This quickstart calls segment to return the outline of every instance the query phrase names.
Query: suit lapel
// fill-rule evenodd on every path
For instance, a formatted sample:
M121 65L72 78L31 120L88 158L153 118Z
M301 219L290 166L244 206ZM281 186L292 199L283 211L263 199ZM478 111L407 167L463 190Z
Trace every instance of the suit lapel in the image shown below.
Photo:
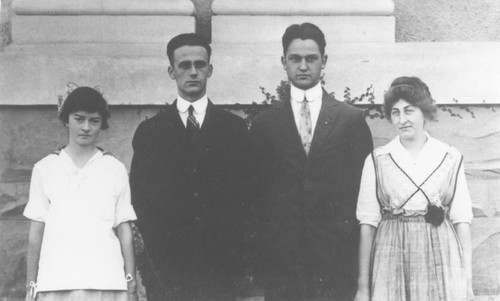
M278 119L279 125L281 128L281 133L284 133L284 136L289 142L293 147L298 149L303 157L307 157L305 151L302 145L302 142L295 121L293 113L291 106L291 99L289 98L283 101L279 108L282 114L280 115L283 117Z
M199 131L199 142L198 146L200 152L210 150L210 143L213 142L213 136L218 130L217 122L218 122L217 114L217 110L209 99L208 102L204 120Z
M175 130L177 132L181 132L185 131L185 127L182 121L178 111L177 108L177 100L174 101L174 102L165 109L165 118L164 120L169 129Z
M182 121L178 112L176 102L178 101L176 100L170 105L169 105L164 109L163 116L160 120L161 123L159 137L163 137L165 145L170 145L174 149L178 150L179 146L183 144L187 138L186 129Z
M339 104L335 100L330 97L327 92L323 89L322 105L320 111L316 125L310 150L309 155L310 156L314 154L316 150L320 148L320 146L328 140L327 138L332 130L333 130L335 121L338 115L338 111L334 108Z

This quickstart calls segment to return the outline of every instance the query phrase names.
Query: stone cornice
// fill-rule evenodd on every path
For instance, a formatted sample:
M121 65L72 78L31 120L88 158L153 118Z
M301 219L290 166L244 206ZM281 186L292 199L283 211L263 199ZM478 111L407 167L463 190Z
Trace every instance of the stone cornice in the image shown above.
M173 15L188 16L193 14L194 10L194 6L192 2L188 0L127 0L75 0L71 1L63 0L15 0L12 5L16 14L21 15Z
M355 16L392 16L394 11L394 3L390 0L372 0L368 1L364 0L254 0L250 1L232 0L214 0L212 7L214 14L219 15L300 15L304 16L311 15L321 16L328 15Z

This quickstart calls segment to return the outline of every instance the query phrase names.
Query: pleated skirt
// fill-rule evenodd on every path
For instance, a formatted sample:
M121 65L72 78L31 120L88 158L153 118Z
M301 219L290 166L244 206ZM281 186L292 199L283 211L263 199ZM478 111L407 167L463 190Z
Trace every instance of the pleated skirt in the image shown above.
M426 222L423 216L404 217L400 216L384 216L378 227L376 234L372 251L371 282L371 301L423 301L427 300L438 301L464 301L473 300L472 284L467 279L462 248L453 226L447 218L441 225L436 227Z
M105 290L66 290L64 291L60 291L40 292L37 294L36 301L127 301L127 291Z

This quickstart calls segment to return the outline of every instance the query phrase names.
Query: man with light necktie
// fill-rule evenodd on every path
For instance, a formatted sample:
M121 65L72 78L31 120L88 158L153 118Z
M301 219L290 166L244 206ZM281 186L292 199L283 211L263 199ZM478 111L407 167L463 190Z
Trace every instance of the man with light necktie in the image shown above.
M196 34L181 34L170 40L166 49L170 64L168 71L170 78L176 81L178 96L172 105L167 105L155 116L142 122L137 129L133 139L134 156L132 161L130 178L133 204L138 216L137 224L142 235L151 266L142 272L148 301L162 300L235 300L238 294L234 283L242 278L243 227L246 222L245 200L248 180L247 163L248 137L246 123L239 117L215 107L206 95L207 80L211 76L213 68L210 63L211 47L204 38Z
M259 251L258 272L256 276L257 284L265 288L265 301L282 300L352 300L356 291L358 227L355 211L361 172L364 160L373 148L371 134L365 120L363 112L336 100L325 91L321 84L321 74L327 62L325 51L326 42L322 31L312 23L289 25L282 38L283 50L282 63L291 85L287 98L260 114L253 122L251 133L254 155L256 189L260 194L255 203L259 227L257 247Z

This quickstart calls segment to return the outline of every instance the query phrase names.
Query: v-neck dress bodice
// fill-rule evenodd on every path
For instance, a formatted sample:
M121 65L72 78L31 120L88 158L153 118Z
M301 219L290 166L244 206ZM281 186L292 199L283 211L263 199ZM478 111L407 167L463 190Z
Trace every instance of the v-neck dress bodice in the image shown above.
M365 162L358 201L357 217L361 224L367 224L377 227L371 255L371 300L397 301L420 300L472 300L473 296L471 284L466 275L463 251L453 224L463 222L471 223L472 215L471 202L464 175L462 154L456 149L428 136L426 144L415 160L401 144L398 137L388 144L373 151ZM445 218L442 224L435 226L425 220L428 204L432 204L445 208Z

